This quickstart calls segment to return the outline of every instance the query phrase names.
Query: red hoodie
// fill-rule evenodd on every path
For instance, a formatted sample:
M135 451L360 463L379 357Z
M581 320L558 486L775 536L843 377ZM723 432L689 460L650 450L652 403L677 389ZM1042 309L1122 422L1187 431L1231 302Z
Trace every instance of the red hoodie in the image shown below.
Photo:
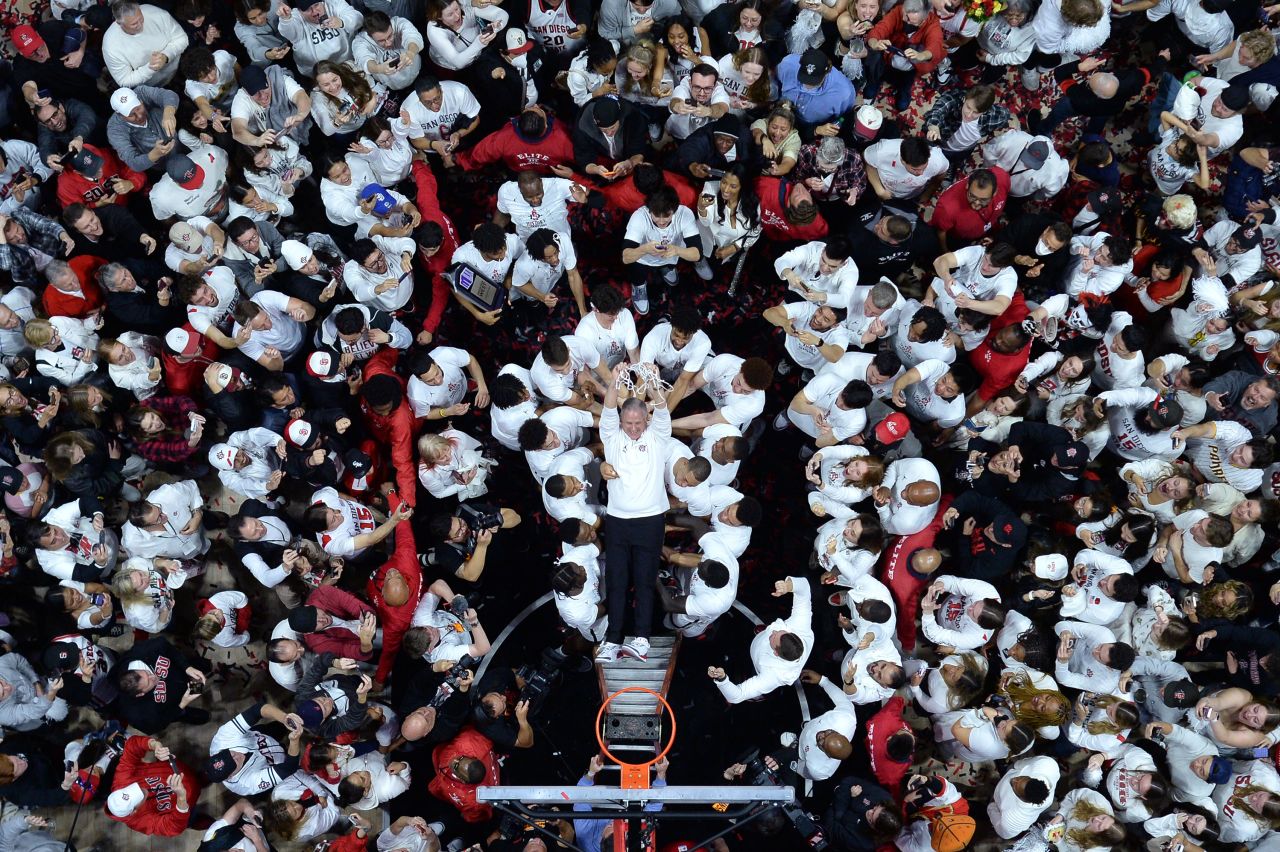
M451 297L451 287L440 275L451 262L454 253L460 244L457 232L451 220L441 209L438 199L438 185L433 173L425 163L414 159L411 168L411 173L417 189L416 205L424 221L433 221L440 225L444 232L443 241L438 251L427 259L420 248L418 254L418 263L428 274L431 287L431 300L423 325L423 330L435 335Z
M410 627L413 615L423 592L422 578L412 526L403 522L395 531L395 549L392 557L372 574L366 585L366 595L376 608L379 624L383 631L383 642L378 666L374 679L379 684L385 683L405 634ZM409 586L409 597L403 605L393 607L387 604L382 595L382 587L388 572L394 569L399 572ZM392 495L388 507L393 513L401 502L398 495Z
M481 785L494 786L500 784L497 761L492 742L473 728L468 727L460 732L454 739L435 748L432 755L436 773L428 788L432 795L450 802L459 810L464 821L472 824L487 822L494 814L490 805L476 803L476 788ZM456 779L449 769L454 757L465 756L480 760L485 765L485 777L478 785L466 784Z
M887 13L864 37L869 41L873 39L887 41L900 50L911 48L930 52L932 58L925 62L913 63L916 76L921 78L925 77L936 68L947 55L941 23L937 15L932 10L918 28L909 34L905 31L902 6L898 5Z
M45 287L42 294L42 304L48 316L64 316L82 319L101 309L104 303L104 296L96 280L96 273L107 261L90 255L81 255L68 259L68 264L75 273L80 285L81 295L66 293L50 285Z
M381 444L390 448L392 466L395 471L397 489L401 498L411 506L415 505L417 484L414 445L416 438L416 422L406 395L404 380L394 372L393 367L398 350L385 348L366 361L363 371L364 382L377 375L390 375L401 385L402 395L400 404L387 415L379 415L361 397L360 408L369 431Z
M898 636L903 650L908 652L914 649L916 640L916 622L922 593L931 580L927 577L919 577L910 567L910 559L918 550L932 548L937 536L942 528L942 520L954 497L944 494L939 502L938 510L933 521L921 531L911 535L893 537L891 546L884 551L881 575L881 580L889 589L898 607Z
M563 124L555 121L554 117L547 116L547 132L538 140L521 135L516 126L518 119L513 118L502 128L488 135L472 148L458 155L457 162L464 171L473 171L501 161L508 170L514 172L533 170L544 175L551 174L551 165L573 166L574 154L572 141Z
M56 193L60 207L65 208L74 203L80 203L91 208L98 206L98 201L112 192L111 181L116 177L133 182L134 188L130 194L138 193L140 197L146 194L147 180L145 175L129 168L120 161L112 149L85 144L83 148L103 159L103 166L98 180L91 180L71 169L65 169L58 175ZM123 206L127 203L128 195L118 195L112 203Z
M302 638L307 648L316 653L332 652L337 656L366 661L372 658L372 651L366 653L362 651L359 637L348 628L334 625L321 632L305 633ZM317 588L308 595L304 604L320 609L339 619L346 621L357 621L367 612L373 612L373 608L352 594L335 586L330 585Z
M1021 322L1030 315L1023 296L1019 290L1013 297L1007 309L992 321L987 338L969 354L970 363L983 380L978 390L979 397L985 401L989 401L1002 390L1011 386L1028 363L1031 346L1031 341L1014 353L1001 353L991 347L991 338L999 329Z
M877 781L900 802L902 780L910 770L911 762L901 763L890 759L887 750L888 739L903 731L913 733L912 728L904 721L902 716L906 701L900 696L894 696L867 722L866 735L867 750L871 767Z
M602 186L599 190L604 197L608 207L619 210L629 214L634 212L644 205L645 197L635 186L633 177L629 176L622 180ZM664 170L663 175L665 182L675 190L681 205L696 210L698 191L687 179L678 174Z
M187 829L191 813L195 808L201 790L198 784L198 776L194 770L175 759L187 797L188 813L178 812L174 802L174 792L166 781L174 772L169 762L145 761L150 736L132 736L127 740L116 769L112 784L112 791L123 789L134 783L140 784L146 794L146 799L140 807L127 817L119 819L103 808L109 818L125 823L130 829L141 834L170 837L179 835Z
M794 184L783 178L764 176L757 179L756 189L760 200L762 231L765 239L784 242L799 241L806 242L823 238L828 234L828 224L819 212L813 221L803 225L793 224L786 218L785 211Z

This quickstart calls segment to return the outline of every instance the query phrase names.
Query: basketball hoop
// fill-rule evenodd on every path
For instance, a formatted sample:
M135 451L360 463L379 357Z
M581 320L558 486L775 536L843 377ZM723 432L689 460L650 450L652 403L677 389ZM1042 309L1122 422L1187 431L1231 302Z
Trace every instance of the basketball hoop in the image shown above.
M674 743L676 731L676 722L673 710L662 695L648 688L639 686L631 686L619 690L608 697L602 704L597 714L596 725L596 738L603 754L619 766L621 777L620 788L625 789L648 789L650 785L649 768L654 764L665 758ZM627 692L639 692L648 694L658 701L660 708L664 708L671 722L671 732L665 747L651 759L643 763L631 763L623 760L610 752L605 743L601 723L607 708L617 698Z

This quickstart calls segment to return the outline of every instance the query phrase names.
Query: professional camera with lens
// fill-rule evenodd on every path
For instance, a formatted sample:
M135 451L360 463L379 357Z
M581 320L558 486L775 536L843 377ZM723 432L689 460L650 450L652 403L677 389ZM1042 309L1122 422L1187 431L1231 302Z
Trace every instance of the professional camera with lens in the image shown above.
M778 808L812 849L821 851L829 848L821 822L794 802L789 804L762 807ZM758 749L753 749L734 762L744 764L746 769L742 777L744 781L754 786L780 786L784 785L776 771L768 768L759 754Z
M459 503L455 514L467 524L473 535L484 529L500 528L503 522L503 518L500 509L489 504L481 503Z
M436 693L427 704L432 707L438 709L458 690L459 683L480 660L469 655L464 655L449 669Z
M567 660L563 653L558 653L558 649L548 648L543 651L539 663L535 666L531 664L521 667L516 674L526 682L520 693L519 700L529 702L529 716L536 716L540 711L552 689L560 683Z

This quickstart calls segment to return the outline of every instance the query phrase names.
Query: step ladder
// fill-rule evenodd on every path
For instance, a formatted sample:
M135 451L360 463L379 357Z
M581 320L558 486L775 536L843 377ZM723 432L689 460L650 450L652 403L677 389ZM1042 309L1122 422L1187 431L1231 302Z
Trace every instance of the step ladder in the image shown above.
M621 756L626 752L656 754L661 747L663 724L657 700L646 692L624 693L612 702L604 718L602 736L611 751ZM639 686L652 690L665 698L671 683L680 641L678 636L652 636L648 659L642 662L629 657L620 656L617 660L597 664L597 672L603 700L626 687ZM637 763L651 758L638 757Z

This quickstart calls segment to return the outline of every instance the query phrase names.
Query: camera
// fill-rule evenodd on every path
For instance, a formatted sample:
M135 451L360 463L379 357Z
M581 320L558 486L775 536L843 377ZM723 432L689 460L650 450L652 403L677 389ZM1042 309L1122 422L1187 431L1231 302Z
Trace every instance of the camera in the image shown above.
M536 716L544 704L552 689L560 683L566 659L563 654L557 654L553 647L543 651L538 665L523 665L517 672L518 677L524 680L525 684L520 693L519 700L528 702L530 716Z
M500 509L491 505L482 503L460 503L457 508L456 515L468 525L473 535L482 530L501 527L503 520Z
M821 822L805 811L798 803L794 803L763 807L770 808L775 807L781 811L811 849L821 851L829 848ZM766 766L757 749L751 749L735 762L747 766L742 778L751 786L781 786L782 782L777 773Z
M458 690L459 683L477 663L478 659L468 655L464 655L448 670L442 683L437 689L436 693L428 703L430 707L438 709Z

